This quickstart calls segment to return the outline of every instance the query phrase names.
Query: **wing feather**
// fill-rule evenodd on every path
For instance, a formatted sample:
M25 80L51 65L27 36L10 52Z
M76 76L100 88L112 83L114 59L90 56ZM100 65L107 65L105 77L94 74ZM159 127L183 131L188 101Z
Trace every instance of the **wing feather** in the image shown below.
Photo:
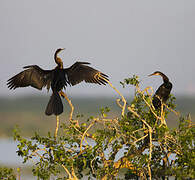
M108 76L105 74L87 65L91 64L87 62L76 62L70 67L64 70L67 75L68 80L69 84L73 86L83 81L85 81L87 83L93 83L101 85L106 85L108 80Z
M8 80L7 83L9 89L15 89L21 87L25 87L30 86L40 90L44 87L45 87L46 85L48 90L50 88L51 80L51 76L52 70L44 70L39 67L40 66L35 65L31 65L29 66L25 66L24 68L25 70L19 73Z

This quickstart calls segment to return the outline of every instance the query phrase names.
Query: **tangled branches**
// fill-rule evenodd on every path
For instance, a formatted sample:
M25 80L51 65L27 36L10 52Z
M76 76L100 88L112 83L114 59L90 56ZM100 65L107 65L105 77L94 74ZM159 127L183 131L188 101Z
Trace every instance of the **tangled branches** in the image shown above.
M37 134L29 140L22 138L18 131L15 131L15 138L19 141L17 154L24 158L24 162L30 160L34 162L33 171L34 175L42 179L48 179L51 175L62 179L77 180L84 176L93 177L97 179L114 179L119 178L123 179L140 178L145 179L147 178L152 179L171 176L180 177L185 177L195 178L192 169L194 164L193 160L194 152L194 142L195 132L194 127L189 117L185 118L180 117L179 128L172 130L168 128L166 121L168 113L174 112L177 117L178 113L174 110L174 97L170 97L166 106L163 102L159 111L155 109L152 103L153 89L150 87L140 90L138 77L134 76L135 77L127 79L122 83L124 87L129 84L135 86L135 94L132 101L128 102L120 92L109 82L108 83L120 97L115 103L121 108L121 113L117 116L113 118L109 118L109 108L101 108L101 116L88 118L85 123L81 123L79 119L73 117L73 113L74 107L66 95L66 98L71 108L69 120L69 124L62 124L59 129L62 132L57 136L58 129L57 128L53 137L50 132L45 138ZM119 173L124 169L123 174ZM186 152L192 152L191 154Z

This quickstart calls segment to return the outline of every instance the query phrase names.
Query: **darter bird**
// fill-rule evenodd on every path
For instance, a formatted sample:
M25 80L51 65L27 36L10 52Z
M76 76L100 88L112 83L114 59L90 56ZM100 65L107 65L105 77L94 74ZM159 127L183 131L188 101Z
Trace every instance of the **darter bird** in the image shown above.
M157 71L153 73L148 76L159 75L163 78L163 82L164 82L157 90L154 95L152 102L156 110L157 109L161 107L161 100L163 103L167 103L166 102L168 99L172 88L172 84L169 80L169 79L166 75L159 71Z
M21 87L26 87L30 86L39 90L42 90L43 87L47 87L48 92L51 86L52 92L52 94L49 101L46 109L45 112L46 115L60 115L63 111L63 106L62 101L60 96L60 92L64 89L66 89L67 85L73 86L83 81L87 83L93 83L101 85L106 85L108 81L108 76L105 74L87 65L91 64L87 62L76 62L71 66L68 68L63 68L63 64L62 60L58 57L58 53L65 49L60 48L56 50L54 57L54 59L57 65L55 69L49 70L44 70L37 65L29 65L24 67L25 70L19 73L8 80L7 83L9 89L15 89Z

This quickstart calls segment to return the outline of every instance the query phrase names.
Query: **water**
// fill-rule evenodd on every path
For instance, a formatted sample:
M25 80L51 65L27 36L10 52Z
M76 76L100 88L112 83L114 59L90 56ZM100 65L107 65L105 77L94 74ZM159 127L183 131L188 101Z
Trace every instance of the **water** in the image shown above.
M28 162L28 163L23 164L23 159L21 157L17 156L16 149L17 151L17 142L16 142L11 139L0 139L0 166L6 167L21 168L21 171L23 171L22 169L25 167L32 165L32 164ZM31 180L36 180L36 178L31 175L33 174L27 174L23 172L21 174L21 179L24 180L26 179Z
M21 166L23 165L22 161L23 161L21 157L18 157L16 152L17 148L17 142L14 141L10 139L0 139L0 163L1 165L12 166Z

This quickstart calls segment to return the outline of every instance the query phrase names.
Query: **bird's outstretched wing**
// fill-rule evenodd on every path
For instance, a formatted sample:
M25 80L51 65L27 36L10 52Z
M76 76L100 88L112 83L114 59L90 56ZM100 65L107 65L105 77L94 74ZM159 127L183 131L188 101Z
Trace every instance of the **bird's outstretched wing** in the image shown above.
M69 84L73 86L83 81L85 81L87 83L95 83L101 85L103 84L104 85L106 84L108 80L108 76L97 70L93 68L88 66L86 66L90 64L91 63L85 62L76 62L70 67L66 69L64 69L65 74L67 77Z
M44 87L47 86L48 91L49 90L51 82L52 70L44 70L39 67L40 66L34 65L29 65L31 66L25 66L24 69L27 69L19 73L8 80L7 83L9 89L15 89L19 87L25 87L30 86L40 90Z

